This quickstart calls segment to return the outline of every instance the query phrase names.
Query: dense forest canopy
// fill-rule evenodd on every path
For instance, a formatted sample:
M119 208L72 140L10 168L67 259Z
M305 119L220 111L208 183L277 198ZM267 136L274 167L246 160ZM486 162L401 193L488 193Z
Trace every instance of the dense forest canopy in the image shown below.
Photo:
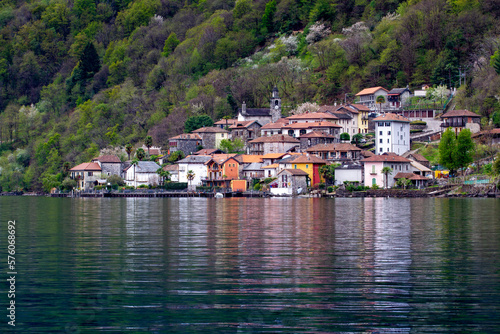
M213 120L234 116L237 108L244 100L249 107L267 107L272 87L278 87L286 113L305 101L326 104L343 100L364 88L372 86L419 88L422 84L441 85L458 88L457 107L469 109L484 116L485 121L500 122L500 27L500 9L495 0L412 0L408 1L356 0L197 0L107 0L28 0L24 1L0 0L0 187L5 190L49 188L66 176L69 166L92 159L102 148L141 144L147 135L151 135L155 145L165 145L169 137L183 132L185 121L192 116L207 115ZM459 77L460 72L467 73L463 81Z

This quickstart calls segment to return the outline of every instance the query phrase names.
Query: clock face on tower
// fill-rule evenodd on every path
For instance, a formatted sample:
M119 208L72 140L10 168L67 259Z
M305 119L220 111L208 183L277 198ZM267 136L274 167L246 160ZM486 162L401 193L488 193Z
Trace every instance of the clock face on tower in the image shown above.
M279 106L277 105L275 105L275 109L279 109Z

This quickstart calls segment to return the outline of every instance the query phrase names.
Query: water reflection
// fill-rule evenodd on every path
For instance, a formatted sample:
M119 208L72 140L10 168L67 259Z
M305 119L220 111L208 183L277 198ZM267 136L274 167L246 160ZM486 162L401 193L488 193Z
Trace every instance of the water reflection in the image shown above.
M364 199L270 199L248 198L218 199L190 198L156 199L99 199L1 198L0 204L1 221L14 218L23 223L18 236L20 269L23 273L18 300L23 309L18 324L34 332L62 331L80 333L101 331L246 333L251 332L293 333L306 332L492 332L499 328L500 288L500 228L498 220L500 209L498 201L482 200L368 198ZM52 321L55 315L61 320L57 325ZM31 210L19 210L27 204Z

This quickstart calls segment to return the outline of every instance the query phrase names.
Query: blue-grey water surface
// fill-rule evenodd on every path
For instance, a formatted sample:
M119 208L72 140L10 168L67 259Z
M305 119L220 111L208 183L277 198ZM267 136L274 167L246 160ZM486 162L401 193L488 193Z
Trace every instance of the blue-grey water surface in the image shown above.
M500 201L496 199L397 199L375 198L358 199L166 198L87 199L0 197L0 244L3 282L0 333L9 330L7 314L7 221L16 219L16 330L22 333L306 333L500 333Z

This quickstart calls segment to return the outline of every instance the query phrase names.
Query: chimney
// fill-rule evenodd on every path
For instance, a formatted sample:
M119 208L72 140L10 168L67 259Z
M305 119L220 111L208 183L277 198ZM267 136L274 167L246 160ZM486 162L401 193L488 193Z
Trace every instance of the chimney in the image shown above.
M243 100L242 107L242 114L246 114L246 104Z

